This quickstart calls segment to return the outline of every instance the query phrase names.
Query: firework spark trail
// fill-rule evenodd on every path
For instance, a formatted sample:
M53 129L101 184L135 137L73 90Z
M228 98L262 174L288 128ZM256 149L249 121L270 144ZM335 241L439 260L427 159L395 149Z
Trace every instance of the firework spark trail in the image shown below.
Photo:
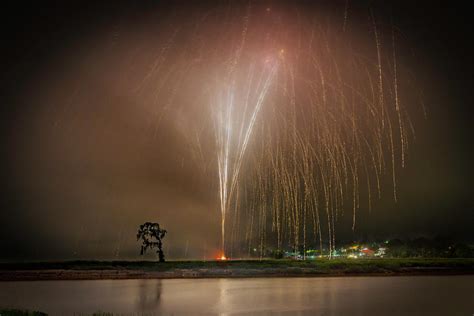
M393 24L392 26L392 34L393 66L393 79L394 85L395 103L398 121L399 130L400 134L401 152L401 164L403 168L405 165L405 135L403 127L403 124L400 111L400 105L398 88L397 65L397 61L395 43L395 34Z
M312 55L314 73L319 75L319 85L315 84L315 80L297 81L300 88L309 82L309 113L312 119L306 122L308 112L303 113L300 119L293 111L283 116L286 135L283 139L289 151L281 151L276 147L272 150L266 150L272 170L268 176L257 176L258 181L268 182L271 178L273 193L281 191L283 206L280 206L279 198L272 198L268 207L273 215L272 224L273 231L277 231L277 246L279 250L281 240L280 228L286 230L291 239L295 249L301 239L305 249L308 220L308 211L314 207L312 218L314 238L318 237L322 249L321 229L319 222L319 192L323 192L322 197L324 203L322 209L326 214L330 255L335 249L335 240L336 223L340 214L344 211L344 202L349 190L352 202L352 228L355 229L357 211L360 207L360 188L361 178L365 178L368 198L368 208L371 209L372 192L371 169L375 180L376 189L380 198L382 190L381 178L385 171L385 151L387 150L390 158L394 200L397 200L394 127L390 111L387 107L388 102L393 100L385 96L386 90L391 91L390 82L385 77L382 58L382 46L379 30L372 12L373 30L375 34L376 50L376 72L372 72L364 63L358 64L351 60L356 73L361 68L367 75L365 80L368 84L364 87L361 80L351 82L344 78L343 67L336 59L326 41L327 52L333 64L333 79L328 71L319 66L322 62ZM400 135L402 166L404 165L407 140L398 93L398 72L394 39L392 39L392 59L394 72L391 83L394 91L395 114L397 118ZM301 101L295 101L295 73L291 65L285 65L282 86L289 108L294 110ZM311 134L296 127L311 125ZM368 118L361 116L360 106L365 107ZM308 167L315 158L318 162L315 170ZM285 216L280 218L279 209L288 209ZM319 170L320 178L315 181L313 174ZM255 201L265 202L260 195ZM377 82L378 87L374 89L373 81ZM311 38L316 33L312 29ZM311 156L308 152L307 148L311 148ZM351 136L347 140L345 133ZM273 141L266 146L272 146Z
M218 110L216 128L216 142L219 149L218 154L219 188L221 219L222 248L224 252L225 242L225 225L226 215L232 201L232 197L238 182L243 159L259 113L269 88L278 68L278 63L273 63L268 71L263 70L254 92L252 84L254 68L250 67L249 74L250 82L244 103L243 117L238 134L233 133L233 123L238 116L234 114L235 100L235 90L238 89L235 80L232 86L226 89L227 101L220 101L220 105L216 107ZM251 94L257 94L257 98L255 101L249 100ZM249 119L245 115L249 105L251 109Z
M369 9L367 25L360 26L353 16L358 12L346 1L341 10L344 21L341 29L341 14L334 25L311 11L262 8L255 4L234 7L231 3L189 16L174 15L158 19L156 37L143 39L145 47L133 48L133 65L123 66L137 71L129 82L133 94L146 112L150 143L158 142L164 129L177 126L186 146L182 153L189 153L190 162L200 174L195 178L216 179L208 187L217 186L214 209L220 209L222 251L226 245L226 224L231 224L230 246L231 255L257 249L262 257L268 244L274 241L278 250L318 245L331 256L336 248L336 231L342 218L347 215L353 230L360 221L357 214L366 195L369 210L373 208L372 199L381 198L385 184L385 177L390 178L393 188L393 200L397 200L397 168L406 166L408 145L415 133L408 111L407 87L402 48L396 41L394 26L389 29L377 21L375 12ZM76 94L83 94L85 87L75 87L76 91L61 113L57 113L59 125L77 111Z
M349 0L346 0L344 8L344 15L343 28L343 32L347 31L346 30L347 21L348 17L349 5Z

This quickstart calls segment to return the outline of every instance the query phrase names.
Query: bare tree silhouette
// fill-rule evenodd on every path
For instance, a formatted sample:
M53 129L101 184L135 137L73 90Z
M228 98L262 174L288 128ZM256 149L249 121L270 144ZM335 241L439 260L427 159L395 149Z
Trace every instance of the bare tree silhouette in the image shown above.
M137 240L142 240L140 255L142 255L146 252L148 248L152 249L157 247L157 251L159 258L159 262L165 262L165 257L162 248L162 240L165 236L167 232L165 229L161 229L158 223L147 222L141 225L140 224L137 234Z

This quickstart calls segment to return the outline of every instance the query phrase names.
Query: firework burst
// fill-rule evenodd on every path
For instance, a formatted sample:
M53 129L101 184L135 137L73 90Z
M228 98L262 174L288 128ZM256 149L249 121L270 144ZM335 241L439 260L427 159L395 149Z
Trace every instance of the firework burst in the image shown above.
M154 138L160 137L160 126L167 124L177 126L186 141L185 158L190 161L203 178L215 180L208 190L215 190L215 209L209 211L209 216L221 216L222 257L257 249L262 256L268 243L279 249L318 244L321 249L327 247L329 255L334 251L338 224L342 216L351 216L352 230L356 229L358 211L363 203L370 210L373 200L381 196L389 178L393 199L397 201L397 170L405 165L409 145L414 134L406 106L412 102L403 91L411 88L405 79L410 76L398 56L397 40L400 36L393 26L379 25L376 13L369 10L365 22L355 22L352 17L348 0L340 12L326 14L289 6L227 5L191 11L176 9L170 13L162 13L138 33L130 32L129 40L118 40L112 45L115 50L124 52L119 69L127 69L127 86L133 86L133 96L147 115L144 125ZM68 106L63 112L71 112Z

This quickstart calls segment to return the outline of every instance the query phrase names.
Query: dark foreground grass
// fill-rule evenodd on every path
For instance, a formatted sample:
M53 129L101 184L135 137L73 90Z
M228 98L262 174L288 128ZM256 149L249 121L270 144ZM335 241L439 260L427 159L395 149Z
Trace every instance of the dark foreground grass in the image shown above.
M47 316L48 314L42 312L36 311L25 310L11 309L0 309L0 316ZM113 313L108 313L99 311L92 314L91 316L113 316ZM76 314L81 316L84 314Z
M47 314L41 312L35 311L24 310L12 309L0 309L0 316L46 316Z
M322 259L301 261L295 260L274 260L270 259L258 260L201 261L170 261L163 263L151 261L81 261L45 262L0 263L0 271L43 270L74 270L78 271L91 270L118 270L152 272L168 272L178 270L255 270L259 271L272 270L310 270L315 273L327 273L345 271L345 272L364 273L391 271L395 272L400 271L422 269L437 270L450 269L470 271L474 271L474 258L468 259L462 258L385 258L383 259Z

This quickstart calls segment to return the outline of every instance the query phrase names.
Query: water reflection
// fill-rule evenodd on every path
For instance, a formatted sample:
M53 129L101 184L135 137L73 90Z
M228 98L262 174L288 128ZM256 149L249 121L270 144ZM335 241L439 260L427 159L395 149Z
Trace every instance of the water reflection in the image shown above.
M44 311L52 315L89 314L99 311L118 313L122 315L194 315L199 314L216 315L269 314L274 313L294 315L471 315L474 311L474 276L426 276L424 277L359 277L337 278L273 278L237 279L128 280L72 281L0 282L0 308L25 308Z
M159 310L162 291L162 280L154 280L151 282L148 280L138 280L139 284L138 285L138 290L137 307L136 311L151 310L149 311Z

